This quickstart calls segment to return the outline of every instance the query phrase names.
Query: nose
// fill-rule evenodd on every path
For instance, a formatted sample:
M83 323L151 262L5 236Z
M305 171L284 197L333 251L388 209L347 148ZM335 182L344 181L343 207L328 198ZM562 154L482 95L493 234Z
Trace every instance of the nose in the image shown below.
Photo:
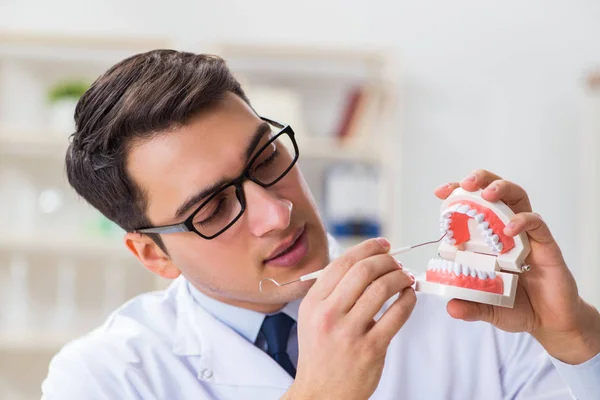
M291 201L279 197L271 190L266 189L251 181L244 182L244 191L247 204L247 208L246 212L251 233L256 236L260 237L277 230L285 230L289 226L291 219L291 213L293 206Z

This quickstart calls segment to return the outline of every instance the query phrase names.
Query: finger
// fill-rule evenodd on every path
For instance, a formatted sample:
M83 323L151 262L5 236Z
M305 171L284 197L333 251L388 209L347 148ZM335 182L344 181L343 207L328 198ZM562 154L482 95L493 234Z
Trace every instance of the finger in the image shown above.
M443 200L447 198L454 190L460 186L458 182L450 182L452 183L447 183L438 187L434 190L434 194L439 198Z
M492 173L486 170L480 169L474 171L466 177L460 182L460 185L463 189L471 192L486 188L491 182L501 179L498 175Z
M515 236L522 232L526 232L531 240L544 244L550 244L555 242L550 230L539 214L531 212L522 213L516 214L504 229L504 233L508 236Z
M372 282L357 299L353 307L349 310L347 318L350 322L351 326L365 328L368 323L374 318L388 300L406 288L411 286L414 282L413 278L405 272L401 270L395 270L384 275Z
M470 322L477 321L482 321L490 323L493 323L494 319L494 307L488 304L478 303L457 299L451 299L447 305L447 311L450 316L454 318Z
M376 239L370 239L350 248L341 256L329 264L323 271L310 290L310 297L314 296L319 299L325 299L330 295L343 277L350 268L357 263L362 260L375 255L388 252L390 248L390 244L385 238L378 238Z
M341 313L345 314L353 307L355 303L367 288L368 286L381 277L391 272L401 270L399 263L394 258L387 254L379 254L360 261L353 266L342 278L339 283L328 297L327 301Z
M372 336L375 343L381 342L387 345L407 321L414 309L417 299L415 291L412 287L407 287L400 293L399 298L394 301L381 317L373 326L366 336Z
M496 180L489 184L483 191L481 195L483 199L493 202L501 201L508 205L514 213L527 212L531 212L531 206L529 198L525 190L520 186L510 181L499 179L501 180Z

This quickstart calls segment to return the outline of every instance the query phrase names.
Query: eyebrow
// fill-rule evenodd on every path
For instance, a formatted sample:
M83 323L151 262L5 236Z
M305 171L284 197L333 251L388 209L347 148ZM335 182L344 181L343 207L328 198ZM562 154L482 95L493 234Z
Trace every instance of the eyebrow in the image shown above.
M210 195L215 191L231 181L224 178L213 184L188 197L178 209L175 214L175 219L179 219L184 215L197 203ZM247 163L253 154L261 140L270 130L270 125L266 122L262 122L256 129L250 141L246 147L243 158L244 162Z

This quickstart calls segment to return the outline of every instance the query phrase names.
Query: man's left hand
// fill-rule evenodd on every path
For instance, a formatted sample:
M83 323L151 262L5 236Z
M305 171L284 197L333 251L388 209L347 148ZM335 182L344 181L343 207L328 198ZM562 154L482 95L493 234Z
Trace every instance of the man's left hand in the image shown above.
M434 194L441 199L445 199L459 186L468 191L483 189L482 198L490 202L501 201L507 204L516 214L505 228L504 233L508 236L515 236L524 231L529 236L531 251L525 262L532 268L520 275L513 309L455 299L448 303L447 309L451 317L468 321L486 321L505 331L514 332L529 332L546 350L552 356L568 364L580 364L600 353L600 314L597 309L585 301L579 296L576 282L565 262L561 251L548 227L539 214L533 212L528 196L524 189L514 183L502 179L489 171L477 170L460 182L454 182L438 187Z

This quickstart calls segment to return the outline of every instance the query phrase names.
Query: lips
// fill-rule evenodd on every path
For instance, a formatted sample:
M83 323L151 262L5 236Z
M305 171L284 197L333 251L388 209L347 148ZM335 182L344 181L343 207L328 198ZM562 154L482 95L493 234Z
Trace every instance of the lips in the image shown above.
M279 245L264 262L268 265L273 266L292 266L297 264L306 254L308 250L308 243L305 232L304 226L297 229L291 237Z

